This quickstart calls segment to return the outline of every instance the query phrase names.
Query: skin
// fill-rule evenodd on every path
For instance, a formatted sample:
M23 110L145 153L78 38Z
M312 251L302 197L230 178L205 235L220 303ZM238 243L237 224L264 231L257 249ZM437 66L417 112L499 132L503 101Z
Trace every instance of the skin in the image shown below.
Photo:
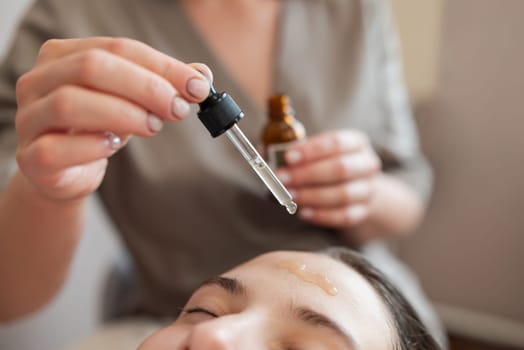
M58 291L66 276L83 226L85 203L87 196L98 188L104 176L109 157L117 151L108 141L105 132L111 131L125 140L132 136L151 137L157 134L165 121L175 122L186 117L189 111L188 103L202 101L209 94L209 83L195 68L212 78L210 70L203 64L189 65L167 56L141 43L132 40L115 38L91 38L75 40L51 40L42 45L36 66L19 79L17 86L18 111L15 119L18 138L17 158L19 170L0 197L0 284L11 288L0 288L0 322L20 317L42 306Z
M205 285L196 291L188 302L179 318L171 325L152 335L140 346L138 350L254 349L274 350L295 349L349 349L392 349L394 336L389 325L389 315L379 297L368 283L356 272L345 265L330 258L318 254L291 252L273 252L258 257L222 275L224 277L238 280L246 288L243 292L233 293L216 284ZM298 261L307 265L308 269L329 278L339 291L336 296L331 296L318 286L304 281L295 274L277 265L286 261ZM291 306L296 309L306 308L325 316L340 326L340 333L309 318L310 322L303 321L290 311ZM350 334L353 341L348 341L341 333Z
M222 64L233 78L259 108L265 108L268 99L273 92L272 90L274 74L274 57L277 47L278 22L281 10L281 1L267 0L228 0L224 1L208 0L182 0L181 4L210 51L218 61L218 65Z
M286 154L287 167L279 170L277 174L284 184L288 187L299 207L299 215L305 220L317 225L336 228L353 244L363 244L371 240L386 236L398 236L411 233L424 215L424 206L418 195L407 185L381 171L381 161L372 148L367 135L357 130L344 129L321 133L289 148Z
M412 232L424 215L424 206L420 198L410 187L381 171L380 160L370 145L367 135L354 129L328 131L311 137L287 151L286 158L291 167L279 171L277 175L290 189L300 209L299 213L302 219L321 226L336 228L353 244L364 244L371 240L386 236L402 236ZM272 92L274 65L273 57L275 53L278 34L278 17L282 10L280 1L242 0L229 0L225 7L223 1L209 0L187 0L182 3L188 15L211 51L225 66L230 74L260 108L264 108Z
M207 96L209 89L207 82L195 69L202 71L212 80L212 72L203 64L188 65L136 41L119 38L89 38L66 40L50 40L42 46L36 65L19 79L16 90L19 107L16 116L18 172L0 195L0 284L12 288L0 288L0 322L11 320L34 311L52 298L63 284L82 231L86 198L98 188L104 177L108 159L119 149L111 146L105 133L110 130L125 142L130 136L153 137L160 131L164 122L175 122L187 116L189 103L199 102ZM366 136L354 130L339 130L313 136L286 154L292 165L278 173L294 193L301 210L302 219L322 226L335 227L352 242L362 243L386 235L399 235L411 232L422 216L423 207L417 195L407 186L381 172L378 159L369 146ZM271 92L273 67L280 2L255 0L196 0L183 2L185 10L204 40L236 81L259 106L263 106ZM316 143L335 145L316 150ZM191 90L192 82L201 82L196 92ZM294 161L293 150L302 155L298 161ZM329 171L320 175L322 168Z
M86 40L49 40L42 48L35 68L20 78L17 85L18 110L16 120L19 143L17 158L21 171L49 199L68 200L83 197L97 188L103 178L108 158L116 151L108 143L104 133L109 130L125 139L129 135L151 137L160 131L163 120L174 121L183 119L189 112L187 100L194 102L202 100L209 92L209 87L205 78L190 66L169 57L141 43L126 39L95 38ZM188 91L193 82L200 82L204 87L196 94ZM160 127L152 128L149 118L156 118ZM204 71L211 75L205 66L197 65Z

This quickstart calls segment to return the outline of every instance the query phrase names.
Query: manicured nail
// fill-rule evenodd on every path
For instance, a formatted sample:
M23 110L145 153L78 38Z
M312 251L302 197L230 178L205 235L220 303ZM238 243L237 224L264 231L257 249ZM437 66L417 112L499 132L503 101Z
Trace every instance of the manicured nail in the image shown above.
M289 183L291 181L291 177L289 173L285 171L278 171L277 174L277 176L282 183L285 184Z
M360 199L365 198L369 196L371 192L371 186L369 182L367 181L359 181L353 183L348 186L348 191L351 198Z
M304 208L299 210L299 214L302 218L307 219L313 218L314 212L312 209L308 208Z
M189 114L190 110L190 106L188 102L182 98L178 96L173 97L172 106L172 114L178 119L184 119Z
M352 221L357 222L358 222L364 219L368 214L368 209L364 206L360 205L356 205L351 207L348 209L348 214Z
M204 99L209 95L210 89L209 83L205 80L196 78L192 78L194 79L189 80L186 87L189 94L190 94L194 97L200 100Z
M105 133L106 141L107 145L113 150L119 150L122 146L122 142L121 138L117 135L111 132L107 132Z
M302 159L302 155L300 151L294 150L290 150L292 151L288 151L286 155L286 159L289 165L295 164L301 161Z
M129 142L132 138L134 136L130 135L128 136L123 140L122 147L125 147Z
M147 123L150 130L151 131L155 133L157 133L161 131L163 127L163 122L160 118L155 115L150 113L147 118Z
M321 145L322 147L325 151L330 151L334 149L336 145L336 143L334 139L328 138L329 139L324 139Z

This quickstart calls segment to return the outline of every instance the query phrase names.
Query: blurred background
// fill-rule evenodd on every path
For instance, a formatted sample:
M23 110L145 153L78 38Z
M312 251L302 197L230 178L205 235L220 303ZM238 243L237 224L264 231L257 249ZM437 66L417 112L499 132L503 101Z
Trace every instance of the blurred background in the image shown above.
M451 332L500 344L511 344L520 349L524 348L524 234L524 158L522 152L524 145L521 135L524 129L524 42L521 38L524 33L524 1L516 0L491 1L487 0L409 1L397 0L396 4L405 52L405 68L425 151L435 170L436 186L428 216L417 235L402 243L399 254L415 270Z
M524 0L393 0L403 46L406 76L425 151L435 169L436 185L428 215L418 234L398 244L398 253L417 273L425 289L435 304L452 337L454 349L524 349L524 213L524 159L522 155L524 126ZM44 350L59 349L91 334L100 326L102 286L109 270L122 248L94 196L90 203L86 232L79 248L68 283L57 298L41 312L31 318L0 328L0 350L35 349ZM18 19L31 0L0 0L0 57L4 54Z

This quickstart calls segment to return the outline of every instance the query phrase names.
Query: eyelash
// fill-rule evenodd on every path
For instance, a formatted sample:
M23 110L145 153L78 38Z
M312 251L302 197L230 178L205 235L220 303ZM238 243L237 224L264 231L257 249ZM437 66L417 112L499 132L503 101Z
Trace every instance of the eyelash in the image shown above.
M219 317L218 315L208 310L201 307L192 307L194 308L182 309L182 312L187 313L185 314L202 313L208 315L215 318ZM290 346L289 345L285 347L285 350L302 350L296 347Z
M184 313L189 314L198 313L202 313L210 316L216 318L218 317L218 315L206 309L199 307L192 307L194 308L184 309L183 311Z

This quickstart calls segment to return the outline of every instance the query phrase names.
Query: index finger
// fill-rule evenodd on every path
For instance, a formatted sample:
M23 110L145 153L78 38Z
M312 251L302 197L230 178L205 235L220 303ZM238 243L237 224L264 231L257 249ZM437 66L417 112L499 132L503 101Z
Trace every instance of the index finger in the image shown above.
M191 102L201 102L209 93L209 85L208 78L211 82L213 78L208 67L204 65L200 65L198 71L189 65L165 54L139 41L125 38L98 37L83 39L53 39L48 41L41 47L38 59L37 64L45 64L60 58L71 54L94 49L101 49L124 58L149 70L164 78L173 85L180 94L187 100ZM195 92L190 86L199 86L200 91ZM205 84L193 84L195 78L197 82L205 82ZM199 71L201 71L209 77L206 79Z
M330 157L338 154L355 152L360 150L368 144L367 137L362 132L354 130L337 130L322 133L309 138L302 142L290 146L285 155L287 164L292 165L297 165Z

